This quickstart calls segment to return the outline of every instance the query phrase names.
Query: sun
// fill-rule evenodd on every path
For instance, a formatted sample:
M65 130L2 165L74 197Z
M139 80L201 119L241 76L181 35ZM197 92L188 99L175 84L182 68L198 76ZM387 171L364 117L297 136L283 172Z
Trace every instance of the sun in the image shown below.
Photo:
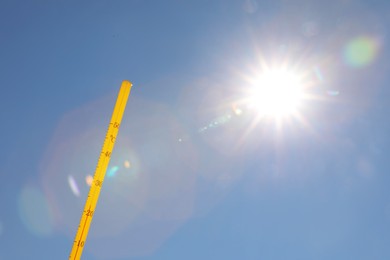
M304 97L303 84L301 78L298 74L292 72L285 69L272 69L264 72L257 76L252 82L253 83L249 91L248 96L246 101L249 108L256 110L260 115L279 118L291 115L297 113Z

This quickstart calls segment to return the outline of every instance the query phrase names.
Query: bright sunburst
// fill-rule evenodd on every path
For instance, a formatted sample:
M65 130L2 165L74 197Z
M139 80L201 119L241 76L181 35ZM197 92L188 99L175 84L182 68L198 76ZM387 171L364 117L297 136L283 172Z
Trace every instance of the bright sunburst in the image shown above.
M259 75L253 81L253 86L251 86L247 100L248 107L256 109L260 115L275 117L279 118L282 117L297 113L297 110L301 104L304 95L303 88L303 84L299 75L285 69L272 69L264 72Z

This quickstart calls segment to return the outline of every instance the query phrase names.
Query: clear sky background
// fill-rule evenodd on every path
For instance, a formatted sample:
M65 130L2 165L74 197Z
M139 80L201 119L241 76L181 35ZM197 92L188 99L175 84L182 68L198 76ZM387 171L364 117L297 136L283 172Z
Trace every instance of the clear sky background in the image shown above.
M0 178L0 259L67 259L89 188L88 181L93 174L118 90L123 79L133 81L133 87L83 254L83 259L300 259L390 259L390 120L389 55L390 2L384 0L274 1L248 0L175 0L55 1L39 0L33 1L3 0L0 4L0 117L1 121ZM314 98L306 100L299 111L300 117L288 117L278 124L273 118L262 118L239 102L249 85L248 79L262 70L261 64L277 67L283 64L301 71L310 83L309 91Z

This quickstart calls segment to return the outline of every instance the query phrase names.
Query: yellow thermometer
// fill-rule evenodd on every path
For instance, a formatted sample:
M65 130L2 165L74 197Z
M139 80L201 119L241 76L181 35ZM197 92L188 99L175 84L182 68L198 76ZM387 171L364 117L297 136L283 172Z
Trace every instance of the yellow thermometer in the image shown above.
M95 172L94 174L93 181L90 188L86 202L77 231L69 258L69 260L80 259L83 251L90 226L95 210L106 172L115 143L121 122L132 85L129 81L123 81L117 98L112 116L108 128Z

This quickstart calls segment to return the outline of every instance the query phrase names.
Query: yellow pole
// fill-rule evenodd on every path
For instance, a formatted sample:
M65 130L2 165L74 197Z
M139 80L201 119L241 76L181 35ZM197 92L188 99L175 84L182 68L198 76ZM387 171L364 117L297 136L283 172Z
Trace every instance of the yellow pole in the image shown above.
M69 260L81 259L82 253L89 230L91 222L93 218L102 185L114 146L121 122L132 85L129 81L123 81L117 98L112 116L108 128L95 172L93 179L84 208L77 231L69 258Z

